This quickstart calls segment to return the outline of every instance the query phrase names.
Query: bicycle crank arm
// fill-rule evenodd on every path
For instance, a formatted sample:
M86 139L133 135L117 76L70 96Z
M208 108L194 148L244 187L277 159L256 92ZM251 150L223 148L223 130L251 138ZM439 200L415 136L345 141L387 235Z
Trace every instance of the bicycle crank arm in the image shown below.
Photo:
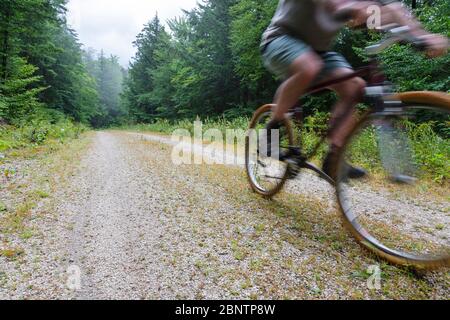
M315 165L311 163L307 162L304 162L302 166L302 167L313 171L319 175L319 177L326 181L332 185L335 185L335 181L319 168Z
M278 177L269 176L267 175L262 176L265 178L278 180L282 180L282 178Z

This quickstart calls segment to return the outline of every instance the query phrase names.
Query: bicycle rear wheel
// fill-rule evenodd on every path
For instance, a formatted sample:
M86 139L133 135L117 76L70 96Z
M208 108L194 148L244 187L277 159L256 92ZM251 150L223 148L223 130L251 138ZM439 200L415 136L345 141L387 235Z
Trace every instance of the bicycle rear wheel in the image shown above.
M404 108L380 113L370 114L356 126L340 152L336 175L337 179L336 186L339 203L347 226L363 245L389 261L397 264L428 268L450 266L450 194L449 190L450 170L450 96L446 94L432 93L408 93L397 96L404 102ZM364 180L351 180L346 175L346 162L363 167L370 173Z
M265 129L267 124L271 119L273 105L265 105L256 111L250 124L249 128L249 132L246 139L246 171L249 183L255 192L265 197L272 197L282 190L289 176L289 164L279 160L275 157L268 157L267 153L261 152L262 140L266 133ZM279 153L287 152L294 143L292 128L289 120L285 120L279 131Z

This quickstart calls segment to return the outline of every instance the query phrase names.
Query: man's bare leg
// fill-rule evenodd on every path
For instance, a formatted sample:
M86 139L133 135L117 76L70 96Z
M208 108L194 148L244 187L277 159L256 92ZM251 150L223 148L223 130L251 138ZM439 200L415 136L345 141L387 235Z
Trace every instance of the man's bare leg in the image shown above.
M337 103L332 110L331 131L329 136L330 146L330 151L324 162L324 171L334 179L336 159L336 150L342 147L356 120L354 116L357 103L359 103L364 91L366 84L364 80L360 78L354 78L347 81L335 85L330 88L338 94L340 100ZM351 178L360 178L365 176L366 174L365 170L347 164L348 176ZM334 70L331 76L332 78L344 76L349 74L353 71L345 68Z
M320 57L316 54L312 52L307 52L296 59L292 64L290 68L290 72L291 76L285 81L281 85L276 93L275 100L276 107L273 116L273 121L277 121L280 122L285 119L285 115L288 113L289 109L297 103L299 98L304 94L306 90L318 75L323 67L323 63Z
M289 77L281 84L276 93L274 101L275 101L275 107L273 111L273 115L271 121L266 125L267 135L265 139L267 154L270 158L279 152L275 152L275 148L279 150L279 146L272 146L272 131L281 129L282 123L290 109L297 103L299 99L314 80L319 74L323 66L323 61L318 55L311 51L309 51L296 58L289 68Z
M331 144L337 147L342 147L344 140L348 135L355 121L354 115L355 107L360 101L367 83L361 78L357 77L335 85L329 88L337 93L339 100L333 108L332 111L332 117L331 124L332 130L330 133L329 139ZM343 68L344 69L338 69L334 71L331 77L333 78L345 76L353 72L352 70Z

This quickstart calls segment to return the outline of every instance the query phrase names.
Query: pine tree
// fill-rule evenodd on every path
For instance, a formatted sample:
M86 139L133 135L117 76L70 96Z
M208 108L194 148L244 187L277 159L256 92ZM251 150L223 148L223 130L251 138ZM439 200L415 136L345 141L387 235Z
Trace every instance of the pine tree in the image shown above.
M36 67L29 64L22 58L14 57L16 58L8 59L7 69L5 73L5 80L0 85L0 117L10 122L17 122L24 118L38 108L42 107L42 105L38 99L38 94L46 88L38 87L33 87L40 79L40 77L35 75Z
M127 88L125 93L130 116L137 121L147 121L155 117L157 106L154 105L151 98L151 93L154 87L151 71L157 69L157 62L155 54L160 44L161 35L165 34L165 29L161 24L158 16L155 16L144 28L138 36L134 44L137 49L137 53L130 67L127 83Z

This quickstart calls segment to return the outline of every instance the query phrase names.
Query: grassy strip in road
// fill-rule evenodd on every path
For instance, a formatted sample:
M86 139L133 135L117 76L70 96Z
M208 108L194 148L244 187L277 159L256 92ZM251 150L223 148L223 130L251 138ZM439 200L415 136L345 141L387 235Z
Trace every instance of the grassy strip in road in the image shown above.
M185 209L200 226L193 227L195 237L208 239L207 244L233 258L224 264L222 258L210 254L195 264L206 278L218 278L220 283L228 289L231 296L249 298L305 299L334 298L357 299L367 298L394 299L445 298L450 281L447 272L430 273L423 277L418 276L409 270L390 265L362 249L341 225L338 212L319 199L306 198L297 194L283 193L273 201L264 200L250 192L243 170L233 167L205 166L181 166L171 170L170 187L184 195L186 203ZM165 172L170 161L170 148L154 142L140 141L135 144L145 144L148 154L159 154L158 160L146 155L145 160L156 172ZM372 265L380 265L382 272L382 290L369 290L366 283L370 276L366 269ZM206 244L202 240L192 251L201 250ZM178 215L169 208L171 215Z
M271 231L270 224L265 224L271 232L278 229L280 233L279 246L282 251L284 241L301 251L306 247L312 247L316 254L307 261L303 266L287 261L279 261L288 269L297 273L302 277L305 273L315 278L318 286L317 297L324 293L326 282L330 281L343 288L348 298L403 299L419 299L434 298L434 291L432 283L436 281L448 287L450 280L446 272L430 273L431 282L425 278L420 278L406 268L399 268L389 264L361 248L341 224L339 213L335 210L328 208L328 204L315 199L307 198L297 194L283 193L279 195L275 201L263 200L249 191L246 180L241 170L228 167L218 167L216 171L205 168L198 168L209 180L211 184L224 187L228 196L237 204L242 203L253 203L253 210L249 210L248 215L260 211L265 211L274 227ZM378 291L369 290L363 285L370 276L366 271L369 265L379 265L382 270L382 290ZM354 284L359 281L359 285Z
M140 124L124 126L120 127L120 129L143 132L155 132L170 135L177 129L184 129L188 131L193 135L194 133L194 120L180 120L175 122L163 119L147 124ZM226 132L226 130L233 129L238 129L247 130L250 119L245 117L235 118L237 119L229 120L224 118L212 119L201 119L204 133L205 132L210 129L219 129L224 135Z

